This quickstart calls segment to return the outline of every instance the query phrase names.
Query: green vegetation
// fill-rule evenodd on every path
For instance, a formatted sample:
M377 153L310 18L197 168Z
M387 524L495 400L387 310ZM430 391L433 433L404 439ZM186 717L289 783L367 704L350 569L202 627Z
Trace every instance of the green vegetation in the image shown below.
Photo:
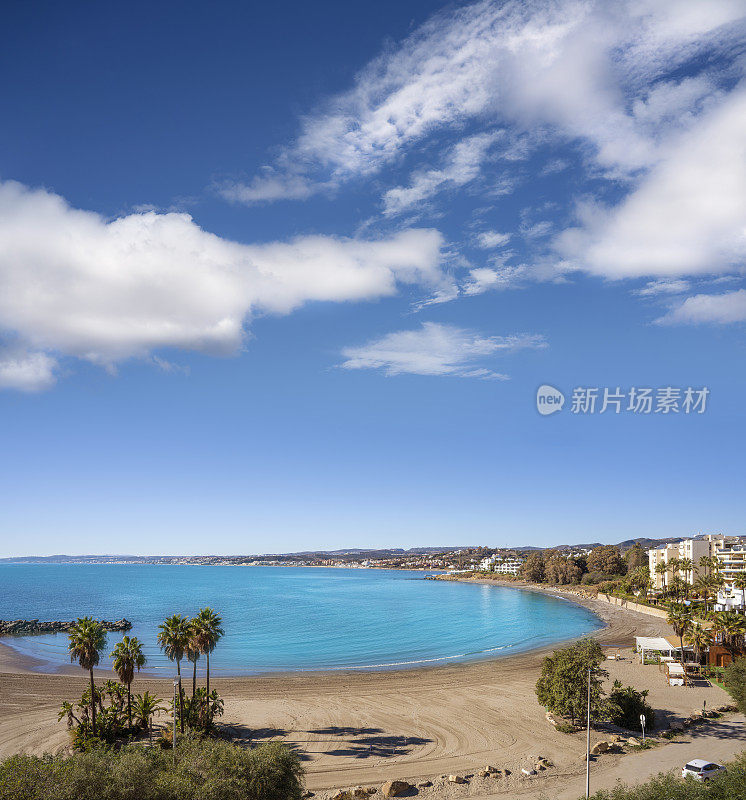
M71 662L77 661L82 668L89 671L90 681L90 698L91 726L92 734L96 736L96 693L93 673L93 669L99 662L101 654L106 646L106 634L99 622L89 617L78 618L76 624L69 630L69 649Z
M610 790L599 791L591 795L592 800L743 800L746 796L746 754L742 754L736 761L728 765L727 771L718 775L705 783L698 782L690 778L684 779L677 776L662 774L638 786L629 787L622 784Z
M614 682L611 692L606 696L602 687L603 680L609 674L599 666L604 660L603 650L595 639L586 639L564 648L559 649L543 659L541 676L536 685L537 700L552 713L570 719L571 725L560 722L556 729L562 732L573 733L576 720L583 720L586 716L588 697L588 670L591 670L591 721L610 721L629 730L641 731L640 714L646 714L646 725L651 729L655 723L654 709L646 702L648 691L636 691L632 686L623 687L619 681Z
M113 744L146 731L151 742L153 718L169 709L162 705L162 700L145 692L132 699L131 688L135 675L147 662L138 638L126 636L112 649L113 669L122 683L109 680L102 688L95 685L93 670L106 646L106 633L96 620L86 617L78 620L71 630L69 648L72 661L76 660L89 672L90 686L77 704L63 703L57 719L66 719L76 751L87 751L102 744ZM190 731L203 735L213 733L215 719L223 714L223 702L215 690L210 691L210 674L209 657L224 634L221 617L207 606L192 620L178 614L169 617L159 627L158 642L168 658L176 663L179 680L179 694L175 711L182 735L187 727ZM185 656L193 663L192 697L186 697L181 684L180 664ZM203 654L207 658L206 688L197 687L196 663Z
M151 800L300 800L302 792L302 769L298 755L280 743L265 744L249 750L224 742L212 740L192 740L179 743L175 766L171 751L129 745L118 751L101 748L68 756L43 756L15 755L0 762L0 800Z
M110 655L113 659L113 668L120 680L127 688L127 712L129 725L132 726L131 699L131 684L134 678L135 669L139 672L142 667L146 665L146 658L143 653L141 642L135 637L124 636L122 641L118 643Z
M742 657L731 662L723 671L723 677L726 691L732 696L742 714L746 712L746 657Z
M608 673L600 668L604 655L601 647L595 639L584 639L567 647L559 649L543 659L541 676L536 685L537 700L551 712L569 718L574 725L575 720L584 718L587 706L588 678L588 670L591 669L591 719L601 719L604 713L602 698L602 680Z
M621 682L615 680L606 705L606 712L609 720L615 724L630 730L642 730L640 715L645 714L647 728L652 729L655 724L655 713L652 707L646 701L648 690L638 691L631 686L623 687Z

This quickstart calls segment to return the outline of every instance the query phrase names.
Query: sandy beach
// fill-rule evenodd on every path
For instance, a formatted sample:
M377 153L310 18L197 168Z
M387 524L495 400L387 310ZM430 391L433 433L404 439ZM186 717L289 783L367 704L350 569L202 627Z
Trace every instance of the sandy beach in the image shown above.
M470 781L468 794L523 792L517 773L539 755L550 759L556 766L541 777L542 785L558 787L583 771L584 737L558 733L548 724L533 692L544 650L474 663L388 672L322 673L212 679L225 701L224 723L238 739L255 742L278 738L299 750L307 771L307 787L313 791L380 782L390 778L423 779L450 773L473 773L488 763L513 772L513 777L481 786L478 778ZM0 644L0 753L55 751L69 743L65 725L55 719L61 701L79 696L87 684L83 671L70 667L70 674L38 674L10 648ZM607 661L610 677L650 690L650 700L662 721L685 717L701 706L704 699L710 708L731 702L720 688L669 688L655 667L640 667L629 654L624 661ZM581 601L607 623L596 635L602 644L615 649L631 645L634 635L654 635L669 632L663 620L590 600ZM133 691L149 690L163 697L170 697L171 681L137 677ZM735 753L746 748L739 736L728 735Z

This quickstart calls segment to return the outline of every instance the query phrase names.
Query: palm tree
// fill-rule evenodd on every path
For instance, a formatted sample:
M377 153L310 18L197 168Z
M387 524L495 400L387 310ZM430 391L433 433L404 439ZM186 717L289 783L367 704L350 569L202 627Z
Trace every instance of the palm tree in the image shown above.
M152 740L152 719L154 715L167 710L162 704L161 699L153 696L146 690L145 693L137 695L134 702L134 710L137 721L141 726L147 730L150 742Z
M193 675L192 698L194 698L196 691L196 675L197 663L201 653L200 644L198 636L198 629L195 618L190 621L190 635L186 650L187 659L193 663Z
M684 575L683 579L685 584L686 597L688 598L688 594L690 582L690 575L694 568L694 562L689 558L683 558L679 560L678 568L681 573L682 571Z
M655 568L655 572L661 576L662 582L662 587L664 596L665 596L666 586L666 582L667 574L669 567L668 563L664 562L659 562Z
M207 695L210 696L210 654L215 648L219 640L224 634L224 632L221 626L222 618L213 611L210 607L202 608L194 621L195 627L195 639L198 644L201 653L206 654L206 685Z
M106 633L99 622L90 617L81 617L69 630L69 649L71 662L77 661L82 668L88 670L90 677L92 733L96 735L96 693L93 673L93 669L99 662L101 654L106 646Z
M700 664L702 651L710 646L712 642L712 635L710 631L699 623L693 622L689 630L685 632L684 637L688 644L692 645L694 650L695 660Z
M732 658L735 658L736 651L743 651L744 637L746 634L746 618L742 615L733 611L715 612L712 617L714 631L720 634L723 646L728 650Z
M122 641L117 643L110 655L113 660L113 669L117 674L120 680L127 688L127 713L129 726L132 727L131 698L131 686L135 669L139 672L146 663L146 658L142 650L142 645L136 637L131 638L125 635Z
M184 732L183 700L180 667L180 662L183 658L191 635L189 621L181 615L177 614L165 620L159 627L158 644L169 659L176 662L179 690L180 730Z
M692 613L687 609L680 606L672 605L669 610L667 618L667 622L673 629L675 634L680 638L681 654L682 665L684 661L684 647L683 638L684 634L688 632L692 624Z

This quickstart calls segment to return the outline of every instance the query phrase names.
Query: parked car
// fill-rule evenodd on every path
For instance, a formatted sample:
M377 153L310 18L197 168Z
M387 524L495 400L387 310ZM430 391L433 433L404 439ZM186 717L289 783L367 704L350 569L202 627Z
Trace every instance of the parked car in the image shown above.
M725 771L725 767L719 764L701 759L694 759L686 764L682 769L682 778L690 777L699 781L705 781L709 779L720 772Z

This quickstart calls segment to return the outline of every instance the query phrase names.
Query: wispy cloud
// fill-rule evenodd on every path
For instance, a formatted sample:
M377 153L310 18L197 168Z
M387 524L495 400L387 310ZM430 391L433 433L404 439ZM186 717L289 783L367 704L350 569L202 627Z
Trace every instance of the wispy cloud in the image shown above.
M511 233L503 233L493 230L491 231L484 231L476 235L476 245L480 248L488 250L502 247L510 241L511 237Z
M466 125L509 125L515 132L543 129L550 135L585 145L585 155L596 169L612 176L629 176L658 162L671 136L693 124L720 89L710 74L656 89L664 81L673 82L673 71L704 53L723 52L744 33L737 26L745 11L738 0L639 0L614 3L601 0L541 0L504 2L486 0L435 16L394 49L386 52L362 70L349 90L334 97L303 120L296 140L286 146L274 164L244 186L235 184L225 191L231 198L252 202L306 197L314 191L377 172L417 142L445 130L460 130Z
M0 329L13 340L16 349L0 352L0 386L28 389L44 388L54 381L57 357L70 356L110 367L129 357L149 357L161 348L177 348L226 355L238 352L244 343L246 326L256 314L286 314L312 301L351 302L394 296L402 285L418 285L430 293L450 284L441 267L442 235L433 229L406 229L387 237L368 239L305 235L289 241L250 245L223 239L200 228L188 214L145 212L108 220L95 213L71 208L64 199L45 190L31 190L17 182L0 183Z
M485 133L469 137L457 143L448 154L446 164L440 169L419 170L412 174L409 186L401 186L390 189L383 195L384 214L390 216L413 208L445 188L463 186L477 178L489 149L499 137L499 133Z
M658 280L646 282L646 285L634 291L635 295L643 297L653 297L663 295L681 294L690 290L691 286L690 281L679 279L673 280Z
M746 322L746 289L741 289L720 294L698 294L687 298L680 304L674 307L666 314L657 320L658 324L668 325L683 324L729 324Z
M496 356L521 350L547 347L544 337L536 335L484 336L473 331L442 323L426 322L418 329L393 332L360 346L346 348L341 352L345 360L339 366L345 369L368 369L379 370L388 375L412 374L428 376L450 376L472 378L506 380L508 376L493 370L489 364Z

